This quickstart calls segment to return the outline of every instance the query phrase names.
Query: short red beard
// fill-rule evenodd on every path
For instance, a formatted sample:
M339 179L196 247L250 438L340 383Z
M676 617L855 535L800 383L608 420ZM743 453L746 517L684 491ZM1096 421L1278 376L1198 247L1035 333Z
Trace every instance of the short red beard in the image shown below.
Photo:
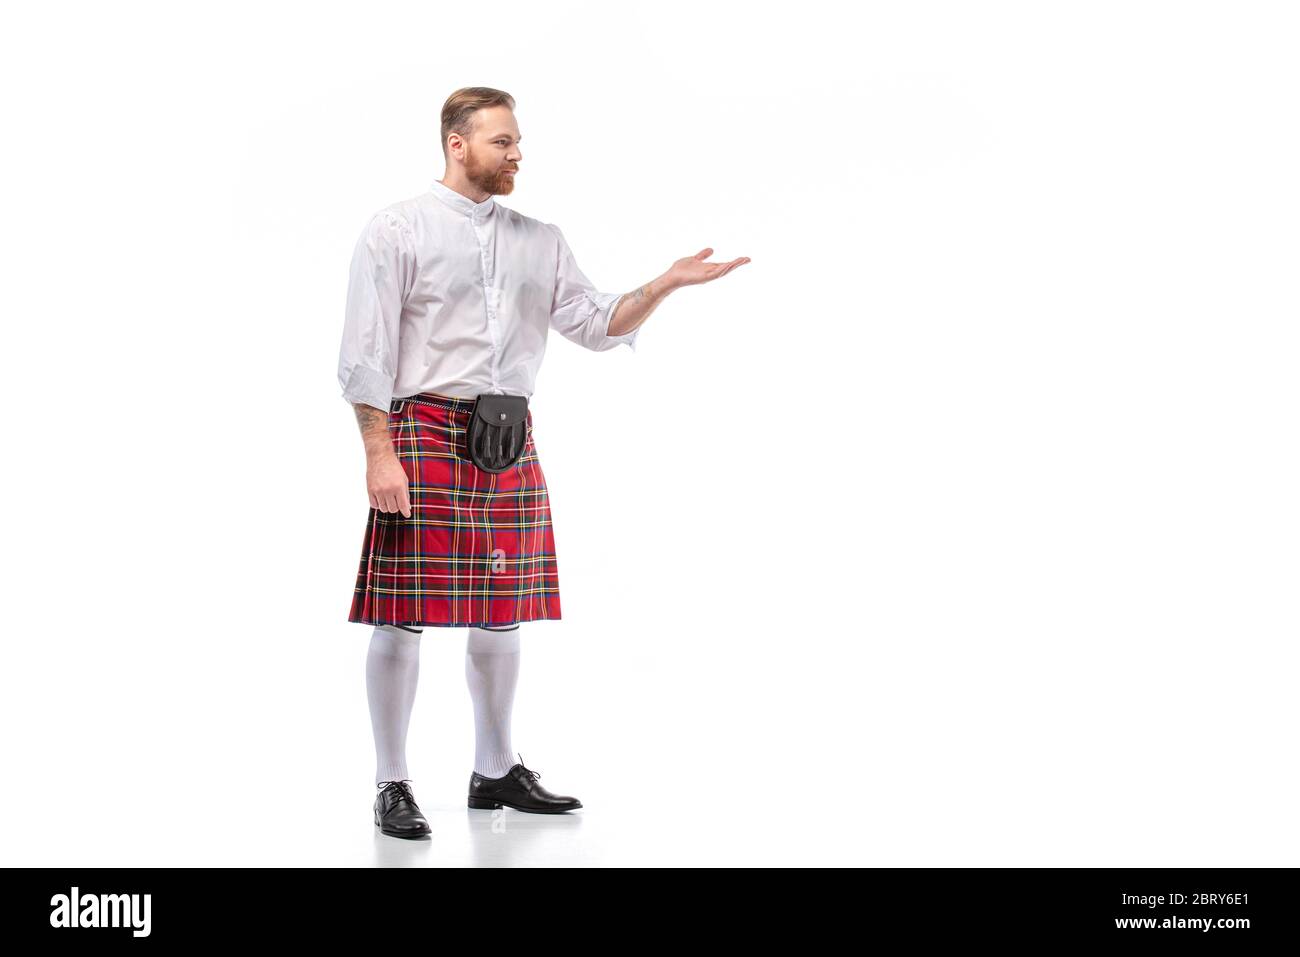
M507 195L512 192L514 185L514 177L506 175L507 170L511 170L515 167L489 168L479 165L472 150L467 150L465 168L466 178L478 188L492 195Z

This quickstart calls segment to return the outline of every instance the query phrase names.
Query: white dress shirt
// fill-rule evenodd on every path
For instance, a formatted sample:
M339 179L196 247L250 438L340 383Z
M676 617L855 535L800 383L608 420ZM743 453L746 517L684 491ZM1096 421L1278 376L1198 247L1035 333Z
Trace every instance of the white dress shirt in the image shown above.
M586 349L603 352L625 342L634 352L638 329L619 337L605 334L622 294L598 292L578 267L560 229L497 204L491 196L479 204L436 180L429 191L387 207L371 217L356 245L351 263L338 376L344 399L388 411L392 400L428 391L469 399L481 393L532 395L550 327Z

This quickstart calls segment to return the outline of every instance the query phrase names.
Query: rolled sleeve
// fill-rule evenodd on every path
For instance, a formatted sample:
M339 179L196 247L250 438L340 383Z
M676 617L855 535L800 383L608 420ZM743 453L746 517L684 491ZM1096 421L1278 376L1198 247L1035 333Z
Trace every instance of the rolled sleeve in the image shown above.
M545 224L555 233L558 245L558 259L556 280L549 325L566 338L592 351L606 351L625 343L634 351L639 328L619 336L608 336L608 329L614 313L625 294L599 292L577 265L573 255L560 229L552 224Z
M362 403L387 412L390 408L397 371L400 322L403 305L414 283L416 268L414 237L409 225L396 212L384 211L373 216L357 241L350 266L344 325L338 365L338 380L344 399L352 404Z

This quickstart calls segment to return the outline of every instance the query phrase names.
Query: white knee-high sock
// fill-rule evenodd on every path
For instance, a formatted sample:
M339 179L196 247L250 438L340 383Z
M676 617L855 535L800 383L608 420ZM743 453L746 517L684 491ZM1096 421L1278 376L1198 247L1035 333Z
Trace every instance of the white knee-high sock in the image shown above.
M466 676L472 700L475 720L475 756L474 771L486 777L493 778L504 776L517 761L511 748L511 718L520 660L519 625L505 630L492 630L475 627L469 629L466 656Z
M373 632L366 660L367 693L377 756L376 786L386 781L409 780L405 750L406 738L417 686L421 631L390 625L379 625Z

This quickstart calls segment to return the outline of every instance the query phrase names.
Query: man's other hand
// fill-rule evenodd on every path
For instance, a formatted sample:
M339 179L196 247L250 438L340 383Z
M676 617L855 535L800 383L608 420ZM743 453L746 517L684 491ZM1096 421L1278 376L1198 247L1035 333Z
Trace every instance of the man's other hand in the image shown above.
M405 470L396 454L392 453L386 456L378 456L368 462L367 471L367 484L371 506L387 513L401 512L408 519L411 515L408 480Z

